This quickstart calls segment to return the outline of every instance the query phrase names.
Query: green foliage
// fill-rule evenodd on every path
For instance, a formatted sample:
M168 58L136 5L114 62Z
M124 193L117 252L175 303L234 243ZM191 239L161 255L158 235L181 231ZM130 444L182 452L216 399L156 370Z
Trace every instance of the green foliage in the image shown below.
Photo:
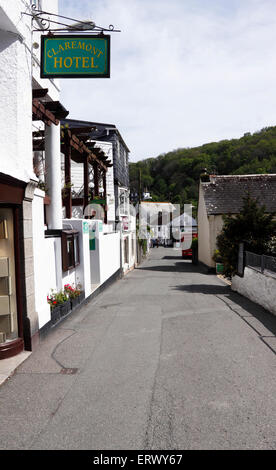
M141 171L141 191L150 190L153 201L169 201L182 204L191 202L197 206L199 180L204 168L211 174L247 174L276 173L276 126L265 128L253 134L247 133L241 138L205 144L199 147L178 149L155 158L151 158L135 163L130 163L130 186L132 192L139 192L139 175Z
M198 238L196 237L195 236L192 240L192 250L197 250L198 248Z
M198 264L198 238L196 237L192 239L192 263L196 265Z
M139 239L138 242L139 244L142 248L144 256L146 255L147 249L147 240L145 239Z
M258 254L266 254L270 249L270 245L276 230L276 224L273 219L274 215L265 213L265 206L259 206L258 202L247 194L244 198L244 203L241 212L235 216L224 216L224 225L222 230L217 239L217 246L224 265L224 273L231 278L237 271L237 266L239 243L246 241L249 246L251 251Z
M59 292L54 292L54 290L51 290L51 293L48 297L47 295L47 300L51 307L52 308L59 306L66 302L68 299L68 297L66 293L62 290L58 291Z
M64 292L70 299L74 299L80 296L82 291L81 290L81 285L79 284L76 286L68 284L67 283L64 287Z
M219 250L217 248L214 252L213 256L212 258L214 262L218 263L222 263L222 257Z

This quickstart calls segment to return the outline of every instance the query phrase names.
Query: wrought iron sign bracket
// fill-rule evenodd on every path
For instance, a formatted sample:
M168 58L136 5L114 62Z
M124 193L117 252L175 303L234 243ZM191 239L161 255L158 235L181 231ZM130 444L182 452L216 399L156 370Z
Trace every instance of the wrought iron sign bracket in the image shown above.
M53 32L66 33L75 33L84 32L87 34L103 34L106 32L122 32L114 28L113 24L106 28L97 25L92 21L89 20L85 21L81 21L76 19L55 14L38 9L34 3L31 8L33 12L29 13L23 11L22 14L32 17L32 32L43 32L48 31L50 36Z

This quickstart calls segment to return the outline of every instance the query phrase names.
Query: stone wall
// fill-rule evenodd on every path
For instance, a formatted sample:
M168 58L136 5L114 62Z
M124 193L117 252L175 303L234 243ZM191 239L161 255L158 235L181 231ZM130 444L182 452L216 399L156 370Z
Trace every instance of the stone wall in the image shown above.
M258 304L262 306L267 310L275 315L276 315L276 274L274 278L273 274L269 275L267 272L263 274L249 267L245 267L244 273L244 277L234 276L232 283L232 290L236 291L246 297Z

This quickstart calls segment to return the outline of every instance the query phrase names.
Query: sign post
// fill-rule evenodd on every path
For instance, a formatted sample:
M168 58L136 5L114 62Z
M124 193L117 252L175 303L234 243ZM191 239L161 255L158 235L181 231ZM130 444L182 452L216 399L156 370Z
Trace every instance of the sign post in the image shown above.
M110 78L110 35L104 35L94 36L90 35L57 35L53 36L41 36L41 78Z

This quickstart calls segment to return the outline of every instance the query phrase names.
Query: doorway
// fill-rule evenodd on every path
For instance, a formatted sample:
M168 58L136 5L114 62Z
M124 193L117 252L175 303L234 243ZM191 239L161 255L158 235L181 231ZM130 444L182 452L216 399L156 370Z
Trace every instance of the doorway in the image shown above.
M14 211L12 208L0 207L0 349L4 351L9 348L9 344L18 339L19 335L17 307L17 297L16 274L15 249Z

